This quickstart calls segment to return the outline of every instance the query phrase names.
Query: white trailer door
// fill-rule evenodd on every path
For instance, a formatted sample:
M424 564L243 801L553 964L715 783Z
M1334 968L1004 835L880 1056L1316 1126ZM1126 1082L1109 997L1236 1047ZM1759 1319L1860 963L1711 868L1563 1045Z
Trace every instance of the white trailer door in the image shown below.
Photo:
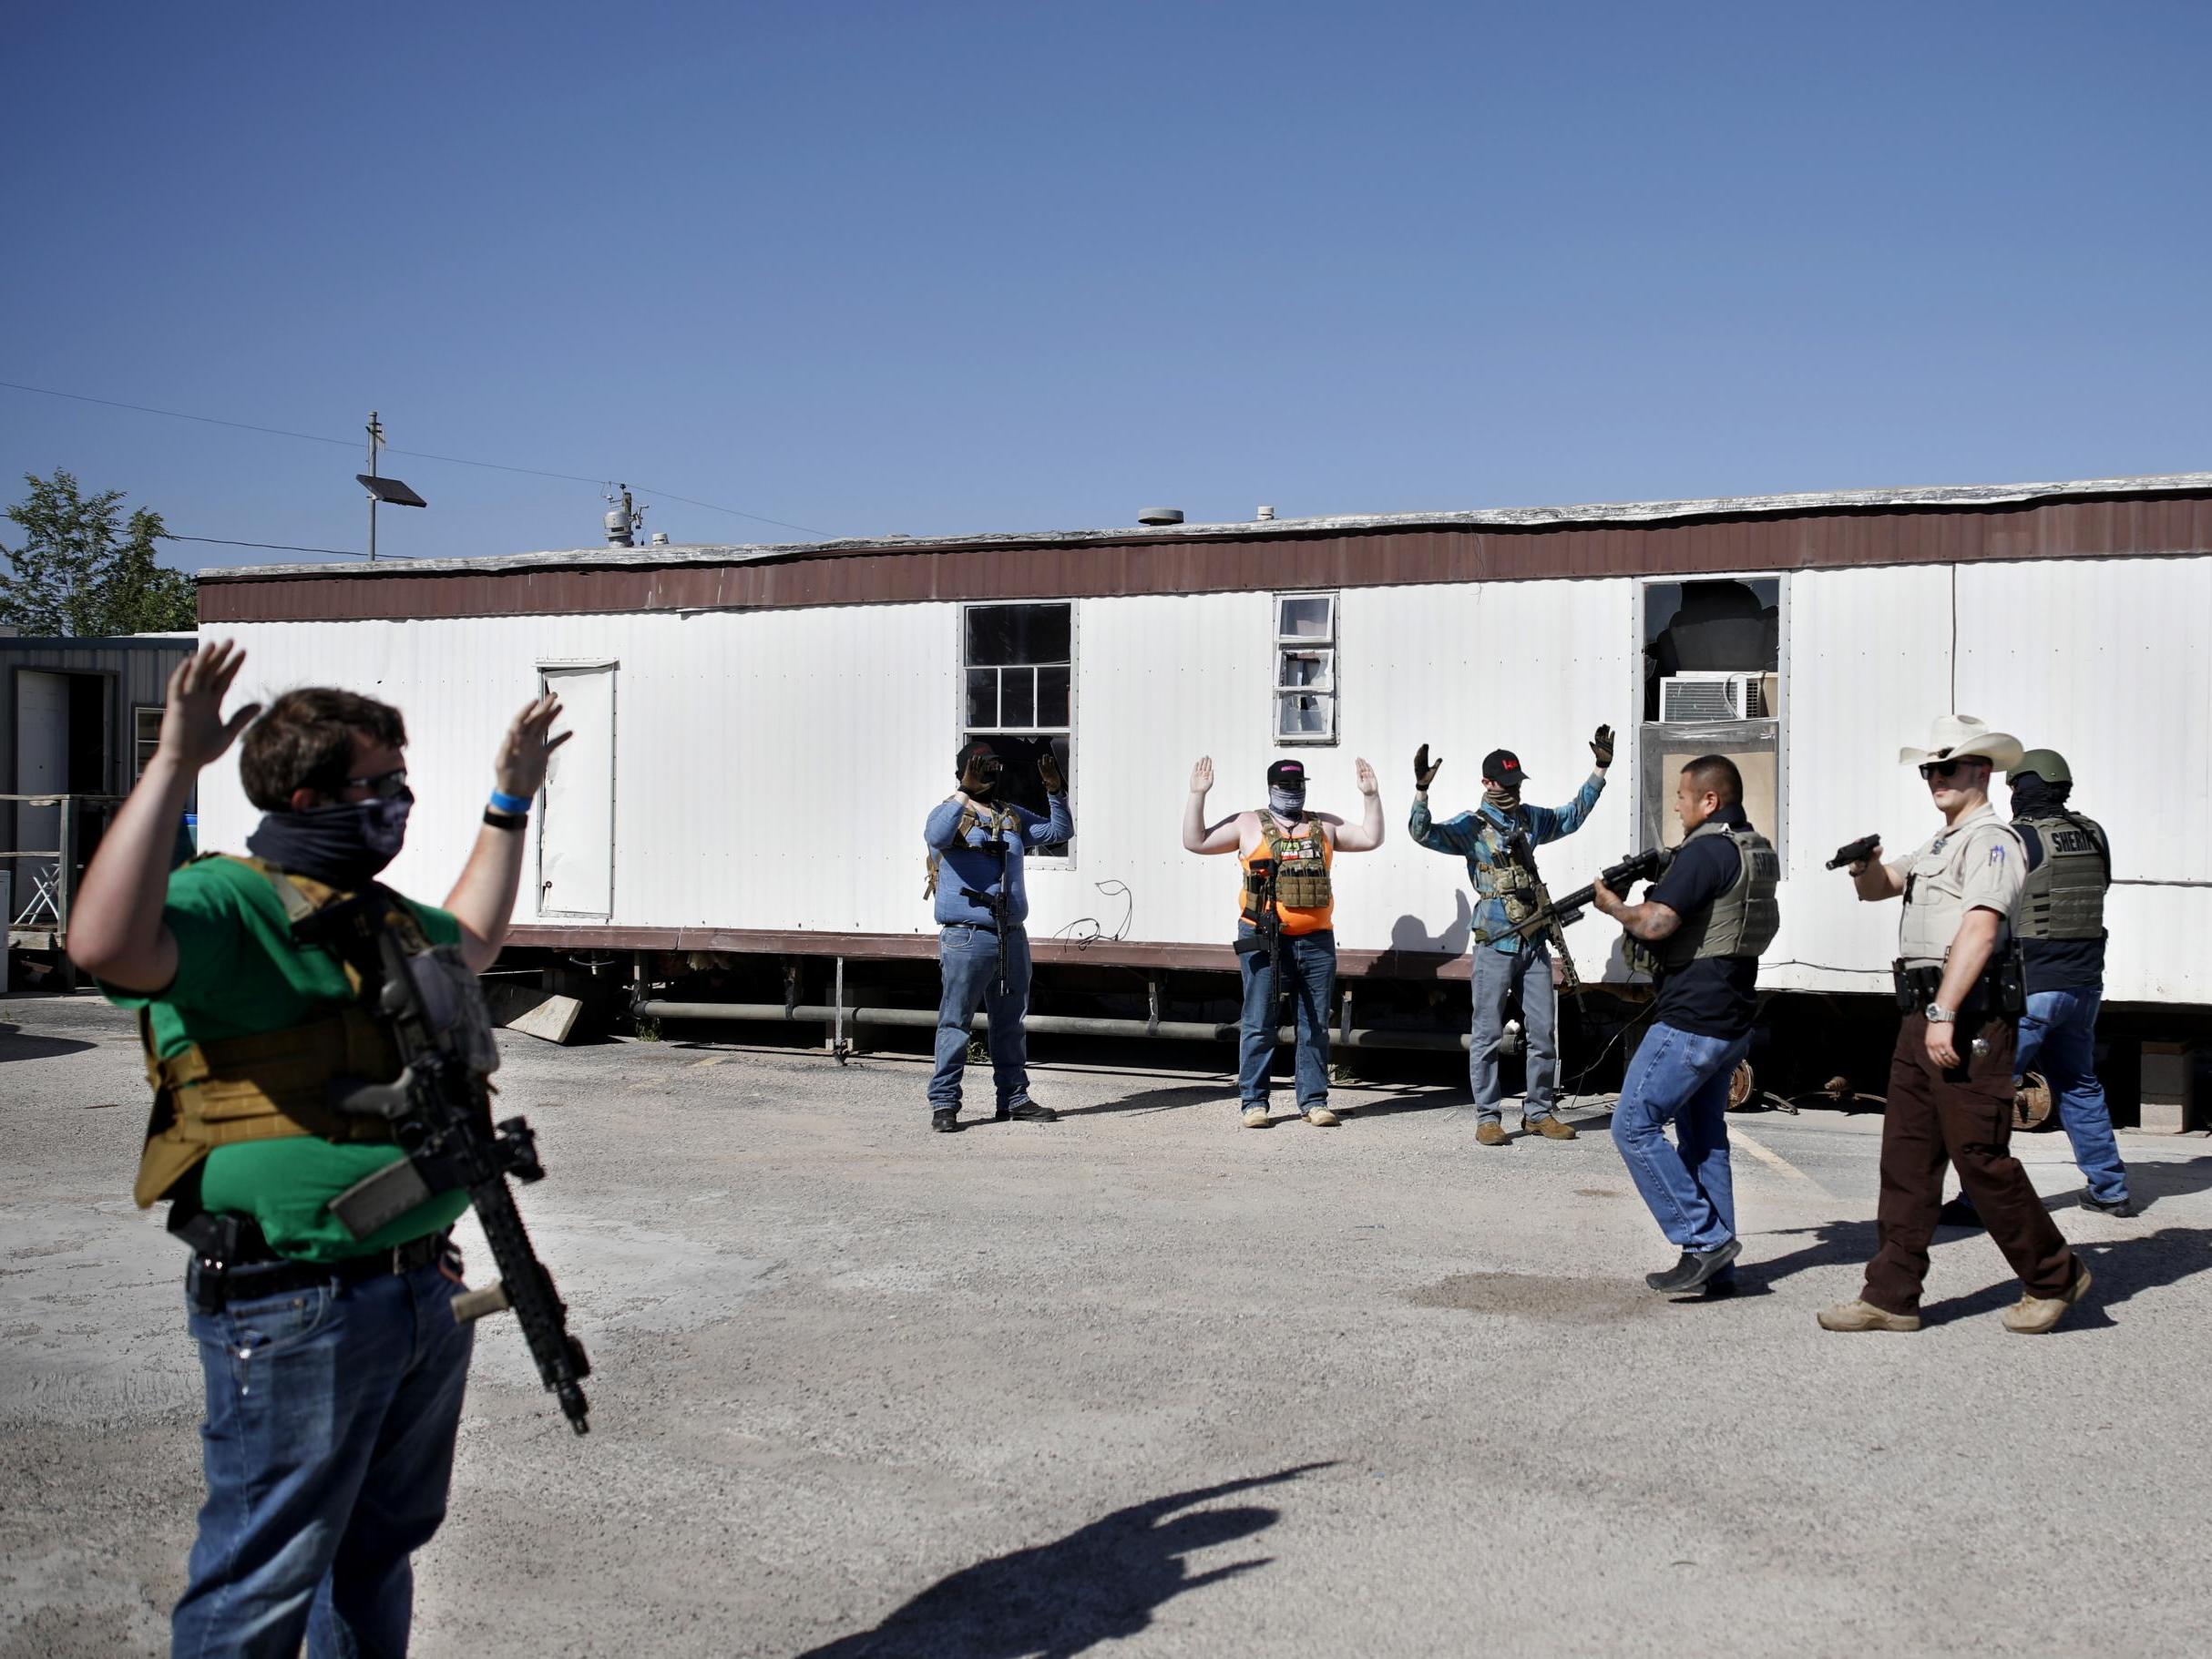
M16 673L15 773L14 794L64 794L67 788L70 699L70 677L61 673L20 669ZM56 850L60 833L59 805L17 805L15 851ZM26 909L39 891L34 872L53 881L58 860L25 860L15 862L19 899Z
M558 727L573 734L551 755L539 822L539 916L610 919L613 880L616 706L616 663L540 665L541 683L561 700L565 711Z

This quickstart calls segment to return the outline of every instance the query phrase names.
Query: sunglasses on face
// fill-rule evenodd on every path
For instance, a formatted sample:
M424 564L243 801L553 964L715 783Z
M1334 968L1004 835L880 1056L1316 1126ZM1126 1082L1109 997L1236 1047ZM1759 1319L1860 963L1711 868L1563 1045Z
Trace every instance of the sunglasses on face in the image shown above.
M1927 781L1950 780L1965 769L1980 763L1978 759L1972 757L1922 763L1918 768L1920 776Z
M387 800L411 797L406 769L401 768L371 777L349 778L344 786L349 789L363 789L368 791L373 798Z

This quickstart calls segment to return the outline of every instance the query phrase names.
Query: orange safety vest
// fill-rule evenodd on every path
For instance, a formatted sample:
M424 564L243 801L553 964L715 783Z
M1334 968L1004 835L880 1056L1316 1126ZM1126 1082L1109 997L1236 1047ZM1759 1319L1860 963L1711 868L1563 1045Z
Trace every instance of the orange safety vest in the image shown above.
M1254 857L1272 856L1277 861L1277 910L1283 935L1296 936L1328 930L1333 927L1333 890L1330 875L1335 847L1325 827L1309 816L1295 834L1284 835L1271 813L1264 809L1258 813L1262 837L1251 852L1238 855L1245 880L1240 887L1240 917L1256 924L1258 910L1250 890L1250 864ZM1303 905L1289 901L1302 896L1317 896L1320 902Z

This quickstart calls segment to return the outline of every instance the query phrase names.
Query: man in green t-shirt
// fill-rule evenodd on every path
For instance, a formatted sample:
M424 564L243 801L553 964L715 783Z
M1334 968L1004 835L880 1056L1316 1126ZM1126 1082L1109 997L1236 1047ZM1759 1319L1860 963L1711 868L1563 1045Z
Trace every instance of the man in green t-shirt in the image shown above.
M204 646L171 675L159 746L87 872L72 909L69 950L121 1006L138 1009L158 1096L138 1182L138 1203L170 1202L172 1228L195 1244L187 1309L204 1369L206 1500L172 1629L175 1654L403 1654L408 1643L412 1555L443 1520L472 1336L450 1311L460 1274L445 1232L468 1203L465 1192L438 1194L356 1240L328 1210L329 1201L403 1154L324 1104L332 1078L389 1079L398 1066L388 1031L364 1004L359 978L334 952L294 938L293 914L368 888L402 846L410 805L398 710L348 691L310 687L221 716L244 654L230 643ZM502 742L483 829L443 908L401 899L393 923L458 951L472 971L490 966L509 927L524 854L528 806L543 783L559 704L549 695L525 706ZM171 873L172 833L199 774L242 733L240 780L264 818L247 844L254 858L205 857Z

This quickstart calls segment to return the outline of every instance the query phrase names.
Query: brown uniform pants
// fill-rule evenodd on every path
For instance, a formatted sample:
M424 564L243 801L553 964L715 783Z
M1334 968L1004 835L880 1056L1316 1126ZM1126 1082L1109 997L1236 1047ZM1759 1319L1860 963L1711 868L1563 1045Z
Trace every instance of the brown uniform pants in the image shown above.
M1964 1065L1943 1071L1926 1055L1926 1019L1915 1012L1902 1021L1892 1060L1881 1149L1878 1253L1868 1268L1863 1299L1900 1316L1918 1313L1942 1193L1944 1165L1951 1162L1989 1233L2029 1293L2041 1298L2062 1295L2074 1277L2075 1260L2019 1162L2009 1155L2016 1027L2011 1019L1962 1016L1953 1039ZM1975 1058L1968 1046L1978 1036L1989 1044L1986 1055Z

